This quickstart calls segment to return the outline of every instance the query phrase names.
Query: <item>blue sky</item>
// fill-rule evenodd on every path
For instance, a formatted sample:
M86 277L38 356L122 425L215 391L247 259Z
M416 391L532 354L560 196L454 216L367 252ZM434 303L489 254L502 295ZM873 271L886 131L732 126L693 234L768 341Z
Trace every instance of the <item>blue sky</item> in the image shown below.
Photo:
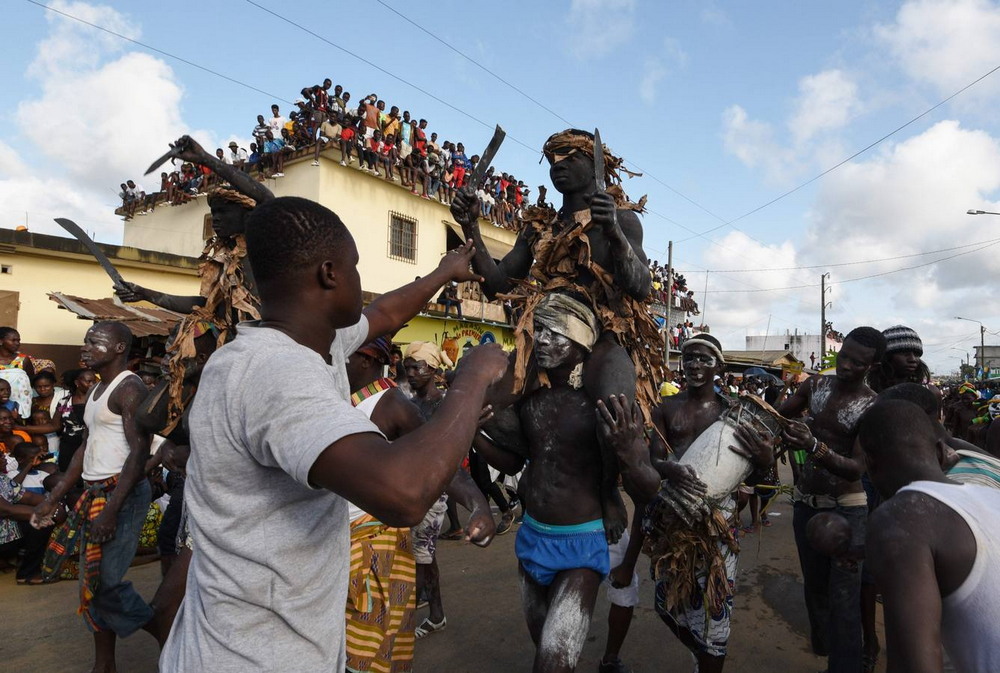
M744 335L793 330L816 332L820 288L818 275L829 269L833 286L829 316L841 332L859 324L910 324L924 336L927 361L940 373L954 369L978 338L978 325L953 319L962 314L1000 331L1000 308L990 281L1000 265L999 247L963 246L996 238L999 220L964 215L968 207L1000 211L1000 127L994 117L1000 93L999 72L836 171L753 215L719 227L821 173L1000 64L1000 5L985 0L809 3L732 3L574 0L505 3L490 11L470 2L258 2L404 80L394 78L243 0L216 0L187 12L156 2L49 2L62 11L104 26L290 101L299 89L329 76L358 98L370 91L430 122L429 129L478 153L498 122L509 135L495 163L535 187L548 181L537 150L548 135L567 126L600 127L606 144L647 175L625 182L633 198L648 194L650 212L644 218L647 255L665 262L667 241L675 240L675 262L707 306L707 321L728 348L742 348ZM52 216L72 216L109 243L120 240L122 224L111 214L118 183L139 174L178 134L189 131L208 144L248 138L256 114L266 112L273 98L19 1L5 6L10 38L0 70L5 86L0 129L0 211L8 228L27 222L33 231L53 233ZM400 17L393 8L548 106L554 115L516 92ZM843 281L874 274L888 275L856 282ZM745 289L798 288L750 293Z

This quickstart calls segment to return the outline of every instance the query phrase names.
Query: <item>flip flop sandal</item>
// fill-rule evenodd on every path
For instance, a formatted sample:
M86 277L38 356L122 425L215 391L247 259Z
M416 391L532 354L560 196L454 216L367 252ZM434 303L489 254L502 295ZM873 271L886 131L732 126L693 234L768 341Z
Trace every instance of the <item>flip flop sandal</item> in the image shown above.
M456 529L449 531L442 534L439 537L444 540L459 540L463 539L465 535L465 531L462 529Z
M431 622L429 618L425 618L421 624L415 629L414 634L417 639L421 639L432 633L446 629L447 622L447 618L443 617L441 622L436 624Z

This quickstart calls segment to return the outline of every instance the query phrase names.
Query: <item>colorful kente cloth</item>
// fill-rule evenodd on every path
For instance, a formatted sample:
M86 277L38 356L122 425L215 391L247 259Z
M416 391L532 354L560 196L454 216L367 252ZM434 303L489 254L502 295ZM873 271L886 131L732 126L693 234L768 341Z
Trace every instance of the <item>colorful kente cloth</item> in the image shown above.
M84 564L80 571L80 605L77 612L85 618L91 628L95 631L101 630L93 621L87 609L98 588L102 551L102 546L98 543L91 543L87 538L89 524L104 510L108 494L117 486L118 474L108 479L95 482L85 482L86 488L63 524L53 531L45 555L42 571L44 579L54 579L59 577L64 563L75 552L80 542L84 544Z
M357 407L362 401L375 395L382 391L397 387L397 385L393 380L386 378L382 378L374 381L351 394L351 402L353 406Z
M366 514L351 524L351 561L346 613L346 670L351 673L402 673L411 671L414 647L416 566L411 549L409 528L389 528L370 515Z

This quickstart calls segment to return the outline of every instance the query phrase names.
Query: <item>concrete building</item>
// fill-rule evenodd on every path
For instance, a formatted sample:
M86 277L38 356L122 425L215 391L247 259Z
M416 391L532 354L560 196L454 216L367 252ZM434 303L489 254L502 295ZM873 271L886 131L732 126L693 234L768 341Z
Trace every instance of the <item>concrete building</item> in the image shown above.
M354 165L341 166L339 149L329 148L321 154L319 166L312 166L312 148L293 154L284 164L284 177L267 181L267 186L277 196L298 196L315 201L335 211L349 229L357 245L360 257L359 270L367 301L431 272L445 253L463 243L462 231L452 218L448 207L435 199L423 199L395 182L371 175ZM443 320L443 308L432 303L425 313L411 321L394 339L402 345L414 341L434 341L449 350L472 342L495 341L512 350L513 335L500 302L484 302L477 284L465 284L460 290L464 320ZM211 236L210 215L205 195L179 206L159 205L148 215L125 221L124 242L127 246L183 256L200 256L206 239ZM485 244L494 258L500 259L512 248L517 233L479 220Z
M804 363L809 369L819 368L823 353L832 350L838 353L842 343L828 336L823 344L820 335L792 333L787 330L785 334L749 336L745 336L745 348L749 357L762 352L778 351L791 353L796 359ZM815 354L815 367L810 359L811 354Z
M22 336L22 350L30 355L55 361L59 371L76 366L84 335L93 320L81 320L73 312L61 309L65 304L52 300L51 293L90 298L110 298L113 291L112 281L83 245L74 239L0 228L0 325L16 327ZM198 260L194 257L129 247L97 244L126 279L173 294L196 295L199 289Z
M977 372L981 372L985 366L985 374L987 378L1000 378L1000 346L992 345L981 346L974 346L975 352L975 364Z

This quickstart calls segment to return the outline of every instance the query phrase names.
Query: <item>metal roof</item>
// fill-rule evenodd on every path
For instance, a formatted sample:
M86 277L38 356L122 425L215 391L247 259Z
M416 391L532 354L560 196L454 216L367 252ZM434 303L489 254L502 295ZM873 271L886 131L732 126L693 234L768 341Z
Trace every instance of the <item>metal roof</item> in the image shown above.
M51 291L48 295L60 308L68 310L82 319L97 321L118 321L127 325L135 337L166 336L170 331L184 316L176 312L156 307L126 305L116 298L90 299Z

